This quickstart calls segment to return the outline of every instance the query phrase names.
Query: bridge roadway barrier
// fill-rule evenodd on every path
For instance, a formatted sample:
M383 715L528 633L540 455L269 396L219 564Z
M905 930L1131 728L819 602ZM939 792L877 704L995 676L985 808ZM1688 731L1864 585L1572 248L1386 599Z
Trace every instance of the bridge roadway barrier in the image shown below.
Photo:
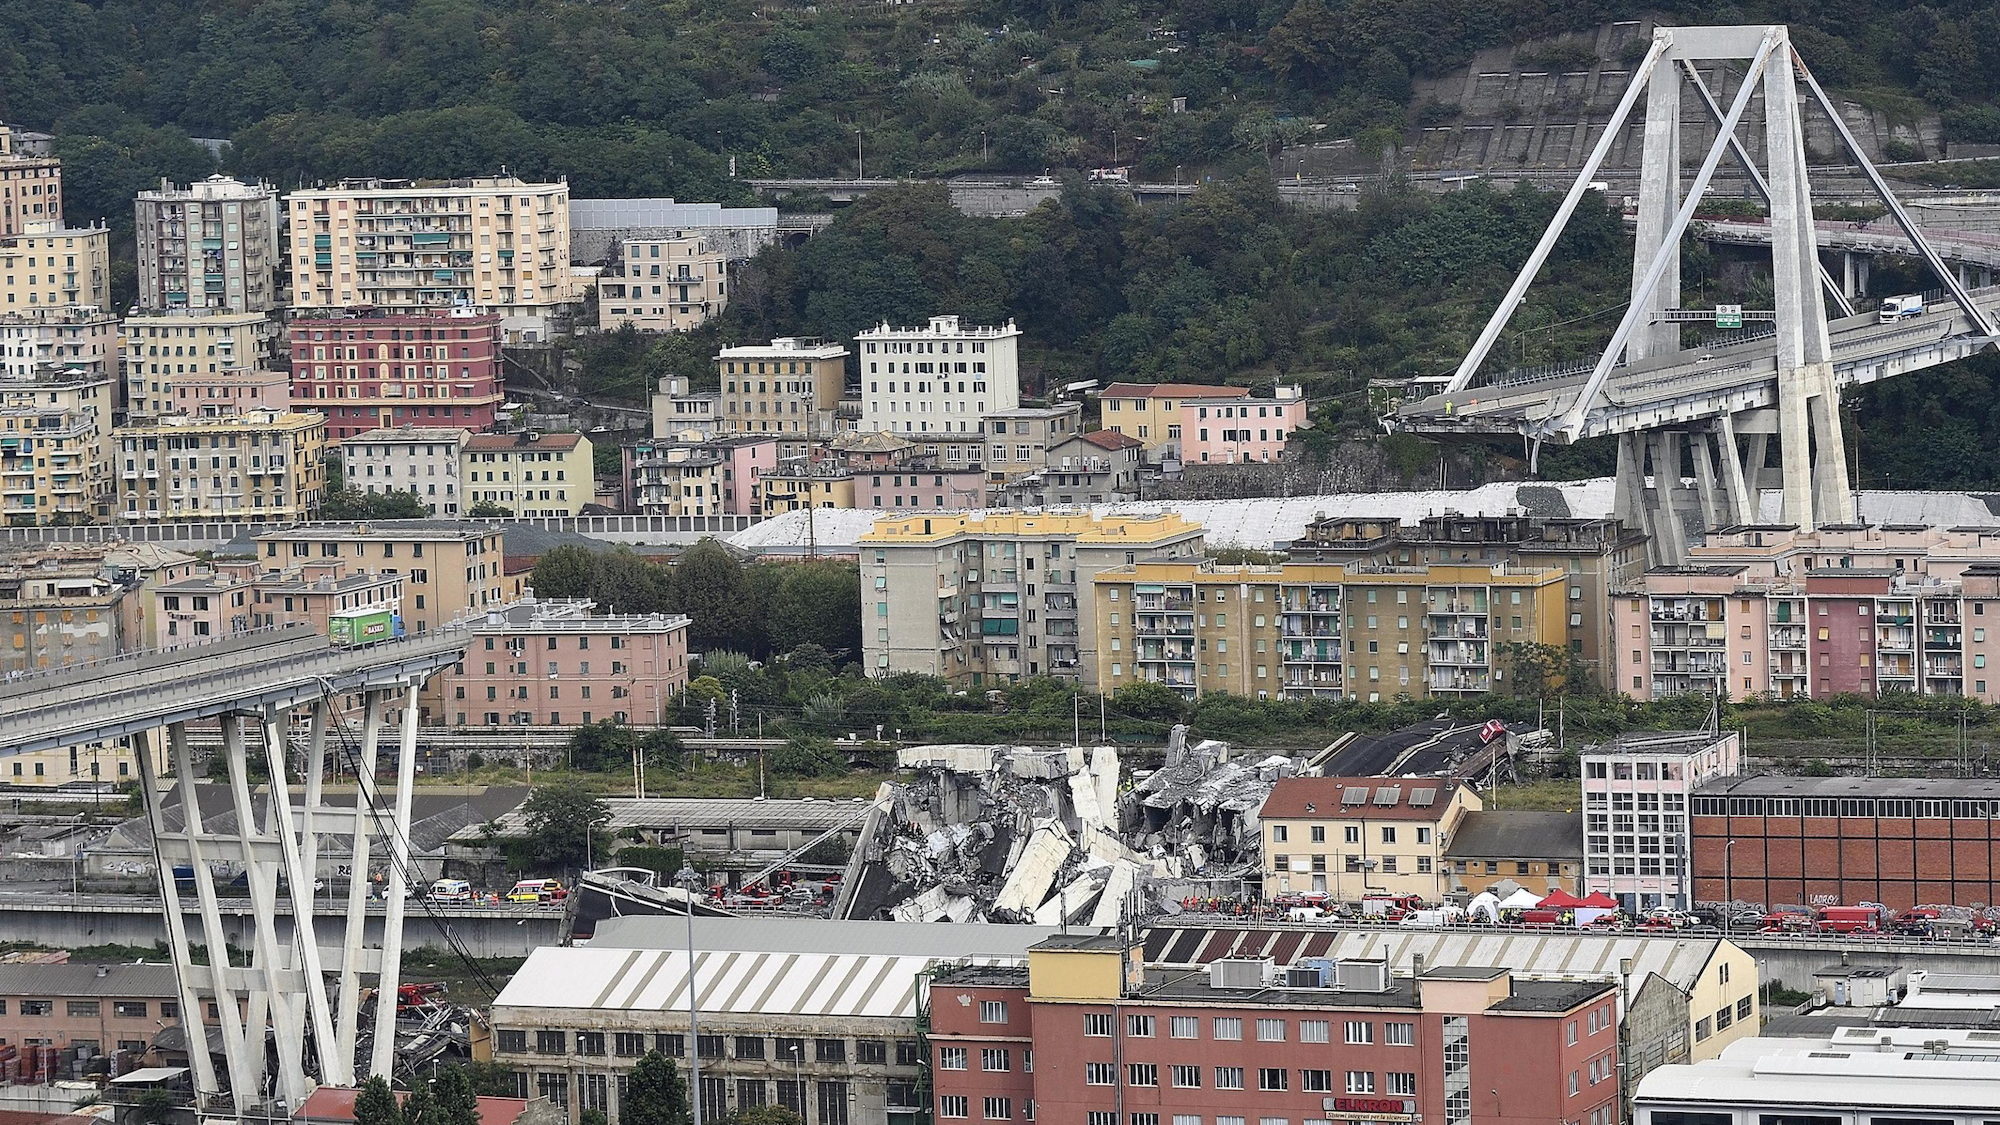
M149 946L169 940L160 897L89 893L77 895L43 893L0 897L0 941L29 943L50 948L75 948L97 945ZM535 948L561 942L565 912L557 907L520 905L423 904L411 899L406 908L403 948L446 948L445 930L474 957L524 957ZM249 898L222 897L220 905L226 942L244 948L253 945L255 924ZM321 895L316 903L317 930L322 933L334 932L347 916L345 897ZM379 949L386 903L372 900L368 905L367 946ZM273 916L279 942L293 941L290 904L281 897Z

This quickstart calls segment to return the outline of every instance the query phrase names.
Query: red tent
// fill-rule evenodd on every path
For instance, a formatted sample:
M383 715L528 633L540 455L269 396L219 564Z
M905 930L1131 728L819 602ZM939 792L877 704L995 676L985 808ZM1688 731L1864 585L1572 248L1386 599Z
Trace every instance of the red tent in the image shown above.
M1613 910L1619 909L1619 904L1616 899L1602 892L1594 892L1580 900L1579 905L1583 907Z
M1539 904L1541 908L1562 910L1591 905L1587 900L1579 898L1562 889L1557 889L1541 900Z

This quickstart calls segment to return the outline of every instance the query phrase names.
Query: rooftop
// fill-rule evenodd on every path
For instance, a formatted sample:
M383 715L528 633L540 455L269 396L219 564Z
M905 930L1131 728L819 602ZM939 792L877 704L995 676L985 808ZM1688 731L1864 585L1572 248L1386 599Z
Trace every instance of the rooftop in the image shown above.
M173 185L163 178L160 188L138 192L137 198L142 201L164 202L259 199L276 197L276 189L265 183L246 184L226 175L216 174L184 187Z
M1641 754L1648 755L1674 755L1687 756L1702 753L1732 737L1732 733L1714 734L1702 731L1636 731L1620 734L1593 749L1585 750L1585 756Z
M1294 777L1278 780L1258 815L1263 820L1307 818L1438 821L1443 815L1460 783L1452 779L1420 778L1387 779L1383 778Z
M254 537L257 542L289 542L295 540L347 539L384 539L436 541L471 541L500 534L502 527L466 520L413 519L366 521L347 523L300 523L280 530L262 533Z
M1732 1042L1716 1059L1655 1068L1642 1079L1636 1093L1637 1102L1654 1105L1710 1104L1821 1107L1846 1115L1877 1108L1934 1110L1947 1116L2000 1110L2000 1032L1966 1027L1899 1028L1879 1026L1842 1026L1829 1035L1794 1038L1753 1037Z
M670 632L687 628L691 619L680 614L594 614L595 603L587 599L558 599L544 600L529 597L483 613L483 620L474 619L473 630L476 634L579 632L624 634Z
M380 178L376 177L343 179L334 186L290 191L288 195L294 201L351 195L358 192L394 194L489 193L502 188L510 192L524 191L532 193L567 192L567 181L551 183L530 183L513 176L498 176L437 180Z
M0 964L0 996L31 997L176 998L178 989L174 968L170 963L123 964L105 965L72 962L60 964Z
M857 828L869 802L859 798L847 801L804 798L759 800L751 798L608 798L604 802L612 817L606 828L613 833L635 828L695 831L711 828L792 829L815 832L826 831L852 821ZM519 836L525 832L525 821L518 808L495 818L495 832L502 837Z
M1573 812L1555 812L1486 810L1469 813L1459 824L1453 834L1446 851L1447 857L1471 859L1581 859L1583 855L1583 828L1581 816Z
M120 437L140 435L150 430L248 429L270 430L274 429L297 430L324 426L325 416L316 412L298 412L270 409L252 409L236 414L205 415L173 414L155 416L144 422L117 427L113 434Z
M474 434L467 438L464 447L464 452L506 452L519 450L550 451L567 451L576 449L583 440L582 435L574 433L540 432L531 433L524 431L510 434Z
M954 315L931 316L927 325L910 327L892 326L885 320L875 327L863 330L855 334L858 340L943 336L990 339L1019 336L1021 333L1011 318L1002 325L984 326L962 324L960 316Z
M1194 398L1249 398L1249 388L1179 383L1144 384L1116 382L1104 388L1099 394L1103 398L1177 399Z
M741 345L721 348L717 359L755 359L776 357L801 359L830 359L844 357L849 353L846 347L838 343L827 342L817 337L777 337L765 344Z
M1061 934L1057 927L919 922L846 920L800 917L695 917L694 938L697 949L739 952L865 954L943 958L978 956L1022 957L1031 946ZM591 948L661 949L686 947L688 921L680 916L642 916L607 919L599 924L591 940Z
M1109 430L1097 430L1078 435L1078 439L1101 448L1112 451L1143 447L1145 443L1132 436Z
M1695 790L1698 796L1854 797L1928 799L2000 799L2000 779L1964 778L1937 779L1870 777L1801 777L1770 775L1752 775L1719 778Z
M344 446L362 443L423 441L421 442L442 442L463 441L471 436L471 431L458 428L401 426L393 428L377 428L342 440L340 444Z
M1200 533L1200 528L1177 515L1161 513L1139 516L1096 516L1081 514L1052 514L998 511L957 515L901 516L881 519L858 541L863 544L938 542L962 535L974 537L1014 536L1035 538L1066 537L1085 545L1150 544Z

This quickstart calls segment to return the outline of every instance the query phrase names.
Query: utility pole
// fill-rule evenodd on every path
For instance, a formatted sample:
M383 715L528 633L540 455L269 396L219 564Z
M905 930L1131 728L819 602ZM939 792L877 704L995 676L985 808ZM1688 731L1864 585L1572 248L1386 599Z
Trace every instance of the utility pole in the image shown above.
M730 713L732 736L740 734L740 701L738 689L732 688L730 694Z

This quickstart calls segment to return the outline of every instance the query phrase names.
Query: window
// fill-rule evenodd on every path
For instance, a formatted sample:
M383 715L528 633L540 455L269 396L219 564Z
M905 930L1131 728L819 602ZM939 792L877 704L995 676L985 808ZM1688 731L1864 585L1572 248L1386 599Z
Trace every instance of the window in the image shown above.
M1110 1037L1113 1033L1113 1016L1109 1013L1084 1013L1084 1035L1094 1037Z
M1361 828L1357 825L1348 825L1343 827L1343 839L1345 843L1355 844L1360 842Z
M1417 1083L1416 1074L1412 1072L1388 1072L1384 1075L1385 1093L1395 1096L1414 1096L1417 1092Z
M1242 1019L1238 1017L1215 1017L1213 1023L1213 1037L1218 1040L1242 1040Z
M966 1118L968 1114L968 1098L963 1095L945 1095L939 1097L939 1117L944 1118Z
M983 1118L990 1121L995 1120L1010 1120L1012 1116L1012 1098L988 1096L983 1099Z
M622 1057L635 1058L646 1054L645 1035L637 1033L616 1033L613 1038L614 1053Z
M1182 1038L1191 1039L1199 1037L1199 1018L1192 1016L1175 1016L1171 1018L1170 1033L1173 1038Z
M719 1034L712 1035L704 1034L697 1036L696 1049L699 1057L706 1059L724 1059L724 1037Z
M820 1038L815 1040L815 1061L837 1063L846 1061L845 1040Z
M1171 1075L1172 1085L1176 1088L1201 1088L1201 1067L1194 1065L1178 1065L1171 1066Z
M1410 1046L1415 1045L1415 1024L1411 1022L1386 1022L1384 1026L1384 1041L1387 1045Z
M1712 1033L1710 1019L1704 1018L1697 1021L1695 1025L1695 1040L1699 1042L1711 1037Z
M1149 1014L1127 1014L1127 1035L1135 1037L1153 1037L1155 1033L1155 1017Z
M1396 828L1393 826L1383 826L1380 831L1381 833L1381 842L1385 844L1392 844L1396 843Z
M148 1003L140 1001L115 1001L113 1005L114 1015L124 1018L148 1018Z
M898 1039L896 1043L896 1066L915 1066L920 1064L921 1057L919 1044L916 1040Z
M1128 1065L1127 1085L1135 1087L1154 1087L1158 1085L1157 1064L1149 1063L1134 1063Z
M736 1036L735 1041L735 1057L739 1059L760 1060L765 1059L765 1041L762 1037L752 1036Z
M536 1032L536 1041L535 1052L543 1054L562 1054L566 1047L566 1033L562 1031L541 1030Z
M1344 1042L1348 1044L1370 1044L1374 1042L1373 1035L1374 1026L1371 1021L1361 1020L1350 1020L1345 1022L1345 1031Z
M1006 1072L1010 1070L1010 1053L1008 1049L1002 1048L983 1048L981 1052L981 1070L988 1072Z
M1274 824L1271 829L1271 838L1273 843L1283 843L1288 841L1288 826L1281 824Z
M849 1084L844 1081L819 1081L816 1085L818 1120L822 1125L849 1125ZM712 1101L704 1095L704 1103L720 1107L726 1103L719 1090Z
M1272 1092L1285 1091L1289 1088L1288 1076L1289 1072L1285 1068L1268 1067L1259 1069L1259 1090Z
M1299 1037L1301 1042L1312 1043L1326 1043L1330 1041L1330 1022L1323 1020L1301 1020L1299 1024Z
M1323 1069L1301 1069L1300 1074L1300 1091L1326 1093L1332 1092L1331 1071Z
M1239 1090L1244 1089L1244 1069L1240 1067L1231 1067L1217 1066L1214 1071L1215 1080L1214 1087L1219 1090Z
M603 1056L606 1052L606 1044L604 1032L577 1032L577 1054L588 1056Z
M1573 1070L1568 1073L1567 1080L1567 1094L1574 1096L1579 1092L1580 1086L1579 1072Z
M1732 1026L1734 1019L1733 1009L1726 1005L1716 1011L1714 1019L1716 1031L1724 1030Z
M1118 1125L1116 1111L1087 1111L1086 1125Z
M856 1062L865 1065L885 1065L887 1061L887 1045L883 1040L863 1039L856 1041Z
M804 1060L804 1038L790 1037L777 1037L775 1044L776 1052L774 1056L777 1060L796 1063Z
M1286 1038L1286 1027L1285 1020L1280 1018L1259 1018L1256 1022L1257 1041L1266 1042L1283 1042Z
M1736 1015L1738 1019L1747 1019L1752 1015L1753 998L1747 995L1739 999L1736 1006Z
M101 1010L101 1002L97 1000L69 1000L66 1005L67 1015L71 1017L95 1017L99 1015Z
M1376 1089L1375 1074L1371 1071L1347 1071L1345 1077L1345 1088L1347 1093L1354 1094L1373 1094Z
M1007 1007L1004 1001L985 1000L980 1003L980 1022L985 1023L1007 1023Z
M1112 1086L1116 1084L1116 1076L1114 1064L1107 1062L1086 1062L1086 1085Z
M939 1047L938 1070L968 1070L968 1049L963 1047Z
M500 1053L521 1053L527 1050L527 1034L525 1030L498 1030L496 1048Z
M1134 1112L1129 1115L1129 1125L1159 1125L1159 1113L1150 1111L1144 1112Z

